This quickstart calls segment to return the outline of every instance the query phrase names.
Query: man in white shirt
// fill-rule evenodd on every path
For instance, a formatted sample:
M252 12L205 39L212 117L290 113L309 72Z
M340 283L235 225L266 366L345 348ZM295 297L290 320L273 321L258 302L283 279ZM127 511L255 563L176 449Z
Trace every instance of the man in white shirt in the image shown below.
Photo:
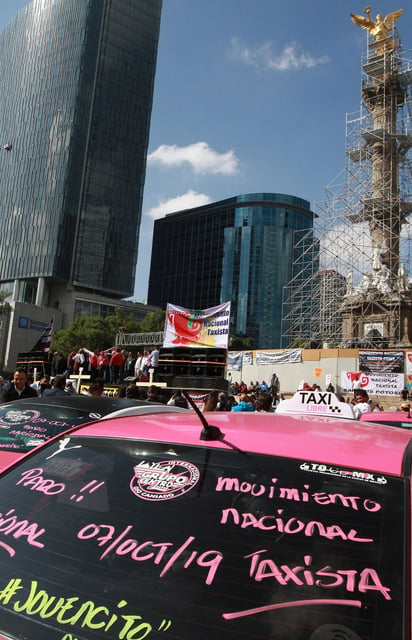
M369 412L373 410L373 407L370 402L369 397L367 393L364 389L357 389L354 393L355 404L353 408L354 412L356 418L359 419L360 415L363 413Z
M149 371L150 373L150 369L153 369L153 381L158 381L158 375L159 355L159 351L157 347L151 351L150 358Z
M134 376L136 377L137 381L141 381L141 376L143 369L143 354L142 352L138 352L134 367Z

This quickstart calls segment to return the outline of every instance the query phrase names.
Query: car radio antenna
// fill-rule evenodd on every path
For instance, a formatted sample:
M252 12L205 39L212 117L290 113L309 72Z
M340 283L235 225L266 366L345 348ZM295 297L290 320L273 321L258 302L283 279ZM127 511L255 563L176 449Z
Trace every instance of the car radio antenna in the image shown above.
M183 390L182 389L182 393L190 405L196 413L202 423L203 427L200 436L201 440L211 441L223 439L224 435L217 426L210 425L207 421L205 417L191 397L187 391Z

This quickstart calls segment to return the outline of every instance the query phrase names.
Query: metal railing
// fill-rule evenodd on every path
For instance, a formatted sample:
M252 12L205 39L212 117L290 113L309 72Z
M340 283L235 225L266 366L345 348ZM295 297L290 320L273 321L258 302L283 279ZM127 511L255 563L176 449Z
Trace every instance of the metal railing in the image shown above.
M121 347L139 347L161 346L163 343L163 330L158 332L142 333L121 333L116 334L115 345Z

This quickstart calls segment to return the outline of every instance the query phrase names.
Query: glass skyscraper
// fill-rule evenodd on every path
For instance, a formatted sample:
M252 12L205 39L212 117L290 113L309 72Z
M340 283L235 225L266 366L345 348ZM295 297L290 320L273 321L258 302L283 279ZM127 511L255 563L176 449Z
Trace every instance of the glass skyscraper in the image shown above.
M162 0L34 0L21 11L0 35L0 131L2 146L0 160L0 289L13 291L13 299L59 309L68 291L81 290L120 299L133 294L143 190Z
M313 228L314 213L310 209L310 202L295 196L275 193L257 193L242 195L204 206L168 215L155 221L148 298L148 303L165 308L168 302L190 308L202 309L214 306L222 302L231 301L231 334L252 337L256 348L278 348L282 346L281 330L283 289L293 276L293 265L298 258L297 239L306 230Z

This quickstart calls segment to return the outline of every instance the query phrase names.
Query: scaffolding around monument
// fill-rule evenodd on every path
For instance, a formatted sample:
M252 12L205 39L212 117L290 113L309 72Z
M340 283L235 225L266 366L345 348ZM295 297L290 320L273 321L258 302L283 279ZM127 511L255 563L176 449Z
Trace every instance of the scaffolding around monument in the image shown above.
M412 212L412 168L410 154L412 146L412 52L403 52L395 27L389 41L395 46L384 48L377 56L376 43L368 34L367 51L362 60L361 105L359 111L346 116L345 168L325 190L325 200L314 208L318 214L312 229L297 238L295 255L299 256L292 266L292 277L283 292L282 346L312 346L379 347L411 346L412 342L412 225L409 217Z

